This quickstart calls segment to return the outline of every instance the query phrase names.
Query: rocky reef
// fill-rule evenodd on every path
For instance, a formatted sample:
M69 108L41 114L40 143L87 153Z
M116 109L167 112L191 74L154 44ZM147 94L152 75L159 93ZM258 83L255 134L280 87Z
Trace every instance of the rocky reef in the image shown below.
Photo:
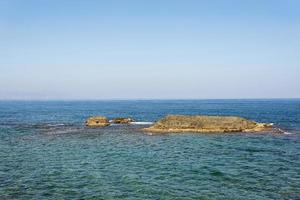
M86 124L86 126L95 127L102 127L110 125L109 121L106 117L100 116L94 116L96 117L91 117L87 119Z
M114 118L111 122L115 124L130 124L131 122L135 122L134 121L132 118L118 117L119 118Z
M109 119L103 116L93 116L95 117L91 117L86 120L86 126L93 127L103 127L108 126L112 124L129 124L135 121L131 118L121 117L115 118L111 120L107 120Z
M229 116L206 116L202 115L196 116L174 115L168 115L157 122L152 126L143 129L144 131L153 132L161 132L159 133L168 132L189 132L208 133L212 133L241 132L260 132L269 131L274 128L272 124L260 123L239 117Z

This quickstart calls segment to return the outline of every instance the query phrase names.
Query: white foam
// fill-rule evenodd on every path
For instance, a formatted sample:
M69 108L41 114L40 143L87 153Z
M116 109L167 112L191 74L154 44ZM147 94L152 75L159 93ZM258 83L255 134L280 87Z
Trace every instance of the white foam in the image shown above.
M55 127L60 126L64 126L66 125L62 123L60 124L47 124L44 126Z
M130 122L130 124L144 125L150 125L154 123L155 122Z

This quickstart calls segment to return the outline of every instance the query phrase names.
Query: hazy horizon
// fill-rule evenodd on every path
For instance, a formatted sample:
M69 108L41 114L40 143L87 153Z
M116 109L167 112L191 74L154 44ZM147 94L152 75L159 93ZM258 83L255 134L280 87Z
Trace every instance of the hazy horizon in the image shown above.
M139 1L135 0L121 1L67 1L5 0L0 2L0 100L113 100L206 99L287 99L300 98L300 59L300 2L295 0L284 1L270 0L239 1L231 0L198 1L194 0Z
M60 101L65 102L63 101L70 102L79 102L92 101L90 102L96 101L94 102L100 101L98 102L105 101L155 101L285 101L283 100L292 101L296 101L300 100L300 98L193 98L195 99L187 98L179 98L175 99L175 98L171 99L163 98L159 99L155 98L133 98L129 99L119 98L96 99L66 99L68 98L62 99L63 98L57 99L41 99L43 98L37 99L27 99L21 98L23 99L0 99L0 102L10 102L8 101L15 102L13 101L20 102L39 102L54 101L52 102Z

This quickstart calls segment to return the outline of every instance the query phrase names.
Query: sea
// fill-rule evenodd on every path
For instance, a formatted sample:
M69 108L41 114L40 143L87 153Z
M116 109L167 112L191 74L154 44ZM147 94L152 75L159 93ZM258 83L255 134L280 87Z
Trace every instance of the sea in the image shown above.
M0 101L0 200L21 199L56 199L133 200L208 200L212 199L229 200L300 200L300 99L232 99L230 100L113 100L91 101ZM169 114L200 115L228 115L239 116L260 122L272 123L285 132L281 134L269 132L265 133L213 133L207 134L187 133L149 134L141 129ZM91 116L105 116L111 119L115 117L131 117L139 123L127 125L113 125L102 128L85 128L85 120Z

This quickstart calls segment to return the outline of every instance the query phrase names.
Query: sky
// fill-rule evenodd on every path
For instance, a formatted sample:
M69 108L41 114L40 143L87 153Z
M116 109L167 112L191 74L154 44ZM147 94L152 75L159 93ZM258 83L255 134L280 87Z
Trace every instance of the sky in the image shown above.
M27 0L0 0L0 99L49 100L60 100L142 99L213 99L242 98L300 98L300 1L295 0L144 0Z

